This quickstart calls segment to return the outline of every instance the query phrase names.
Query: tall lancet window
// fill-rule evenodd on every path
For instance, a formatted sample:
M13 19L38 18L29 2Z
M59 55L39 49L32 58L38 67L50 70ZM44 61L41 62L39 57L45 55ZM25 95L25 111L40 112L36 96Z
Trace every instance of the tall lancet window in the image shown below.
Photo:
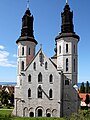
M31 89L29 87L28 92L28 97L31 97Z
M28 80L29 84L31 81L31 75L29 73Z
M75 53L75 44L74 46L74 55Z
M34 62L33 65L33 69L36 70L36 62Z
M22 61L21 66L21 70L24 70L24 61Z
M42 50L39 55L39 59L41 67L44 63L44 56L42 52Z
M75 64L75 58L74 61L74 73L76 71Z
M66 58L66 71L68 71L68 66L69 62L68 64L68 58Z
M59 54L61 54L61 44L59 47Z
M29 48L29 52L28 50L30 56L30 46Z
M68 44L66 44L66 53L68 53Z
M53 75L51 73L49 77L49 82L52 83L53 81Z
M45 68L47 71L47 62L45 62Z
M50 99L54 96L53 95L52 96L53 92L51 88L49 91L49 97Z
M38 94L37 92L38 96L36 97L41 98L42 98L42 89L40 85L38 87L38 92L37 90Z
M38 82L41 83L42 81L42 76L41 71L38 76Z
M24 55L24 47L22 47L22 55Z

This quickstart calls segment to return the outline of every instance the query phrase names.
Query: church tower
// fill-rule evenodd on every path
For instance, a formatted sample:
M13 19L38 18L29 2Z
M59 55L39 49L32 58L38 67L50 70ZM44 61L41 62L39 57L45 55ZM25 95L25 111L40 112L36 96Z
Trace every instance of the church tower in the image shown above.
M78 53L78 48L77 44L78 46L79 36L74 32L73 17L73 12L70 11L70 8L67 1L64 8L64 10L61 14L62 20L61 29L61 33L59 33L59 35L55 38L57 47L56 46L57 51L56 49L57 53L57 68L58 70L62 70L64 75L66 76L66 81L67 79L70 83L70 80L72 84L74 84L72 85L77 84L77 75L78 73L77 68L78 64L77 60L78 58L77 51Z
M21 71L24 71L26 67L27 67L34 57L35 55L35 48L37 44L37 42L34 38L33 29L33 17L30 12L29 8L28 7L22 19L22 24L21 35L17 41L16 42L18 46L18 75L20 75Z

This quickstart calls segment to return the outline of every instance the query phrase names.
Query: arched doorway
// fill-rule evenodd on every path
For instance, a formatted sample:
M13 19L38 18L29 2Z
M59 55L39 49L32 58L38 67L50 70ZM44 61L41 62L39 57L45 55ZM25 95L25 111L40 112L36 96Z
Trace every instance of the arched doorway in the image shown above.
M49 113L47 113L47 117L51 117L51 114Z
M38 117L42 117L42 109L38 109Z
M57 111L58 110L54 109L52 111L52 117L57 117Z
M34 113L32 112L30 112L29 116L32 117L34 117Z
M28 117L28 108L26 106L23 110L23 115L24 117Z
M47 117L51 117L51 110L48 108L46 111L46 115Z

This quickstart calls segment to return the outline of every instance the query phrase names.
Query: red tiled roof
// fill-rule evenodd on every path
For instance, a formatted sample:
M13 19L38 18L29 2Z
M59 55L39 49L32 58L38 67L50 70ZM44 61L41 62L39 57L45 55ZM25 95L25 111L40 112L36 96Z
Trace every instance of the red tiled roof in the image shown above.
M79 93L79 96L82 102L85 102L86 97L87 93ZM90 97L90 94L88 94L89 95Z

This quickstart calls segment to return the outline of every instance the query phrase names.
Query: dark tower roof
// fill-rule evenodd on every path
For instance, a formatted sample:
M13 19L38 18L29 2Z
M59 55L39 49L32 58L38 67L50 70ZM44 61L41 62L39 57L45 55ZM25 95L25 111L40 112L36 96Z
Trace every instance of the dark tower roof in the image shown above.
M74 30L73 19L73 10L71 13L70 8L68 4L69 3L66 3L64 9L65 10L61 13L62 21L61 28L61 32L56 38L56 40L62 37L74 37L78 39L79 39L79 36L75 34Z
M65 12L61 13L62 20L61 31L63 33L70 33L70 32L74 33L73 24L73 12L70 11L70 8L68 4L66 2L65 8L64 6L64 11Z
M34 39L33 28L33 16L32 16L30 11L28 7L27 10L26 10L24 15L22 19L22 24L21 35L17 41L15 42L18 43L20 41L31 41L36 43L37 45L37 41Z

